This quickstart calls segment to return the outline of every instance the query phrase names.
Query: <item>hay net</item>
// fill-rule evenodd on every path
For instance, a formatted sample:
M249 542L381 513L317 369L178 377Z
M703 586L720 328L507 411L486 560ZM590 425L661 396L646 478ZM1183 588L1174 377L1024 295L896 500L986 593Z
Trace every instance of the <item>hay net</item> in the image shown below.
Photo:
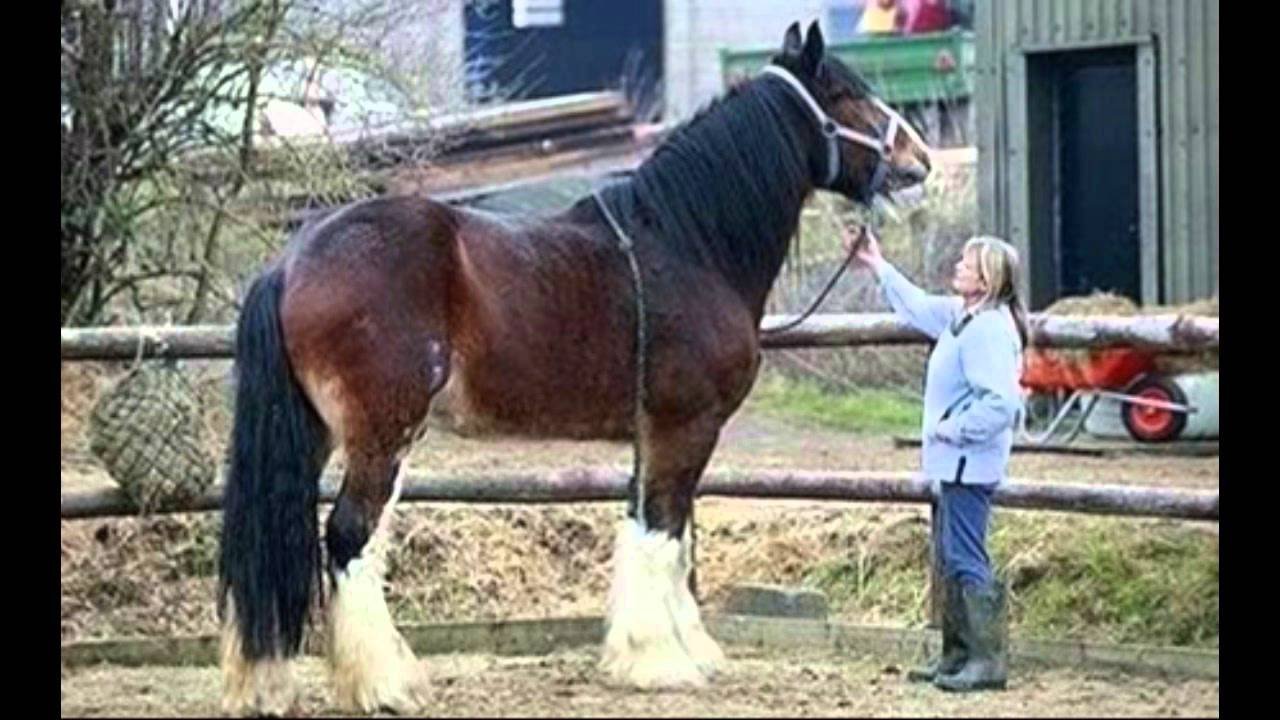
M92 408L88 430L91 450L126 494L143 513L164 507L181 506L200 496L214 483L216 463L208 451L209 430L204 421L198 393L175 361L143 361L106 389Z

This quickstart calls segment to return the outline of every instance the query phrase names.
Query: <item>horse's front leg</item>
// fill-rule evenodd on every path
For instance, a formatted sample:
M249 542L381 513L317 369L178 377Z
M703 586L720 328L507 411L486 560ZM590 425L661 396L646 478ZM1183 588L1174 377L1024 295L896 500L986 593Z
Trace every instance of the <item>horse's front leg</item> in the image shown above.
M721 422L705 417L673 427L650 421L640 443L641 476L632 483L627 517L619 526L614 556L614 574L608 602L606 635L600 667L612 683L646 689L703 686L723 662L723 653L705 629L690 584L692 561L692 506L696 485L716 444Z
M334 590L328 617L329 640L328 655L337 702L346 710L370 713L387 710L403 714L419 711L426 678L410 647L393 624L384 596L383 583L391 510L400 493L399 465L390 457L369 458L351 457L342 488L328 523L327 536Z

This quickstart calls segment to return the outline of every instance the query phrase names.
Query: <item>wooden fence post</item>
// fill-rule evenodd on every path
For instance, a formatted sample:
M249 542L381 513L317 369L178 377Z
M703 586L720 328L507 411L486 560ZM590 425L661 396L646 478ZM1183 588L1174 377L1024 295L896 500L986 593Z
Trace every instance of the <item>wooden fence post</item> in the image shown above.
M939 494L934 492L929 504L930 509L929 546L928 627L937 629L942 627L943 605L945 601L943 581L941 570L940 544L941 532L939 506L940 498Z

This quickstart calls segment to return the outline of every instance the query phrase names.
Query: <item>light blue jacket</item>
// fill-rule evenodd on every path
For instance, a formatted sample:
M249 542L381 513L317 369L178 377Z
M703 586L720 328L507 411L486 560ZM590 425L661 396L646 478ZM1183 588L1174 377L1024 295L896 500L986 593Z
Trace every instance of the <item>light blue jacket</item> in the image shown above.
M926 375L922 435L922 474L927 480L992 485L1006 478L1009 457L1019 416L1023 409L1019 380L1022 345L1009 309L1003 305L967 316L959 296L930 295L910 282L894 267L883 260L875 268L887 301L900 319L937 341L930 356Z

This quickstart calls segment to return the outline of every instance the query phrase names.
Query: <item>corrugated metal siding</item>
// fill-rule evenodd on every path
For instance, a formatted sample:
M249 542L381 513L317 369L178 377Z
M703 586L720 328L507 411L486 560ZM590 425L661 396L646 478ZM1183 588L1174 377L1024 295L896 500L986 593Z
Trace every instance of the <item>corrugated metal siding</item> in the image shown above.
M979 193L980 219L984 231L1009 235L1019 211L1011 207L1010 163L1019 150L1009 132L1022 108L1011 107L1011 102L1026 95L1012 84L1024 82L1010 58L1025 47L1063 46L1141 36L1155 37L1158 86L1162 283L1165 302L1184 302L1214 294L1219 288L1219 156L1218 3L1214 0L992 0L977 3L977 87L980 169L983 175Z
M1005 224L1004 198L1008 197L1003 188L1004 163L996 161L1004 150L1004 143L999 136L999 130L1004 124L997 119L1003 114L1004 98L1003 65L995 28L1000 19L999 7L993 7L987 3L978 3L975 25L976 44L975 59L975 93L978 129L977 140L979 176L978 193L980 227L989 232L1001 232Z

